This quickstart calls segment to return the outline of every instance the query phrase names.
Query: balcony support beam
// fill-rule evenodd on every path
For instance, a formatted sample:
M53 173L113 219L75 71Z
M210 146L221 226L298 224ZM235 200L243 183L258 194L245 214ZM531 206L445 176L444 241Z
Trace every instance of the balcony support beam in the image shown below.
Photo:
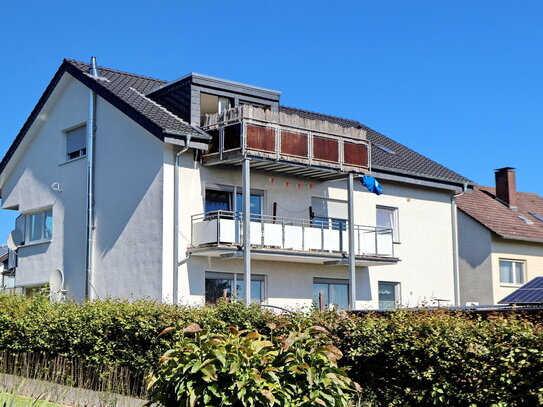
M348 235L349 239L348 256L349 282L349 289L350 309L352 310L356 309L356 279L355 256L355 246L354 207L354 175L349 172L347 181L348 185Z
M251 303L251 268L250 223L250 164L250 159L245 156L242 163L242 186L243 208L243 251L244 273L244 288L245 302L248 307Z

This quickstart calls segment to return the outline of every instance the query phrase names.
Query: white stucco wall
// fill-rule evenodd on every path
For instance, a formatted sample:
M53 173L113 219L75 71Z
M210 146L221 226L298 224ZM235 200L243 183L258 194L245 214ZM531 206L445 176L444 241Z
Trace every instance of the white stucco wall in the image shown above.
M163 193L162 174L165 144L103 99L97 98L97 120L95 162L95 223L94 286L99 297L112 296L126 298L139 298L162 299L162 213Z
M84 293L85 235L85 191L86 187L85 174L86 163L84 159L65 163L66 144L64 130L85 123L87 119L87 93L86 88L66 73L53 93L4 174L2 193L2 208L14 208L23 213L34 211L48 207L53 207L53 239L49 242L19 248L19 264L16 275L16 285L21 286L37 285L48 282L50 273L56 268L62 269L65 275L65 285L71 297L81 299ZM54 183L59 183L62 192L54 191L51 186Z
M377 288L379 280L401 283L401 301L403 305L412 306L428 303L434 304L433 298L454 300L450 193L419 187L383 182L385 194L378 196L364 191L359 182L355 186L355 224L374 226L376 222L376 204L399 208L400 243L395 244L395 255L402 260L397 264L357 269L357 308L378 308ZM321 265L286 262L254 260L252 270L253 274L265 274L268 302L273 305L287 306L310 305L313 277L348 278L347 267L326 267ZM347 200L346 181L319 183L306 180L253 172L251 176L251 188L264 191L264 214L272 214L273 202L279 202L278 216L307 218L312 196ZM180 225L181 255L185 252L190 240L190 216L204 212L204 193L207 185L241 186L241 169L221 169L195 166L191 156L185 155L182 159L180 174L180 184L182 200ZM189 304L202 303L204 294L205 271L243 272L241 260L211 258L194 255L180 267L179 291L181 302ZM292 186L286 187L284 182L289 182ZM303 184L301 189L295 186L299 183ZM313 182L312 189L306 186Z

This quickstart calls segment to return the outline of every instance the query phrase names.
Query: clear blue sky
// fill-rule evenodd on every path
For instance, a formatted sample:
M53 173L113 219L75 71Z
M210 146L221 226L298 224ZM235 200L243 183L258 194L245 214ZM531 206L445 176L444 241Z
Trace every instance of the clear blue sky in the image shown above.
M64 57L87 61L95 54L100 65L165 79L173 79L193 71L281 90L283 104L356 119L444 165L481 184L493 185L493 169L505 166L517 167L518 189L543 194L541 171L543 143L543 1L385 1L225 1L153 1L149 0L76 2L60 0L53 2L3 0L0 6L0 36L2 43L0 58L0 151L3 155ZM1 213L0 218L0 242L12 228L12 214Z

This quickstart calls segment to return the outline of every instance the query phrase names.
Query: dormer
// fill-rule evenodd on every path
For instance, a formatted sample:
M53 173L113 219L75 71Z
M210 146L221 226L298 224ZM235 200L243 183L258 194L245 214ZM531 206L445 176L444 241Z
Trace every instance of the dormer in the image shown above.
M264 88L196 73L191 73L168 83L150 92L147 96L159 103L192 125L203 126L205 119L205 115L220 113L232 108L248 105L271 111L278 111L281 92Z

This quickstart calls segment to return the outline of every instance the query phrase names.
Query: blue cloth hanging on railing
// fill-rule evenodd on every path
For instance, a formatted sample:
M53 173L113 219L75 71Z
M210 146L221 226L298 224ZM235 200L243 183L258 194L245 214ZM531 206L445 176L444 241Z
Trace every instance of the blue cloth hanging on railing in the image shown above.
M381 195L383 191L381 184L374 178L369 176L361 176L359 179L362 185L370 192L372 192L378 195Z

